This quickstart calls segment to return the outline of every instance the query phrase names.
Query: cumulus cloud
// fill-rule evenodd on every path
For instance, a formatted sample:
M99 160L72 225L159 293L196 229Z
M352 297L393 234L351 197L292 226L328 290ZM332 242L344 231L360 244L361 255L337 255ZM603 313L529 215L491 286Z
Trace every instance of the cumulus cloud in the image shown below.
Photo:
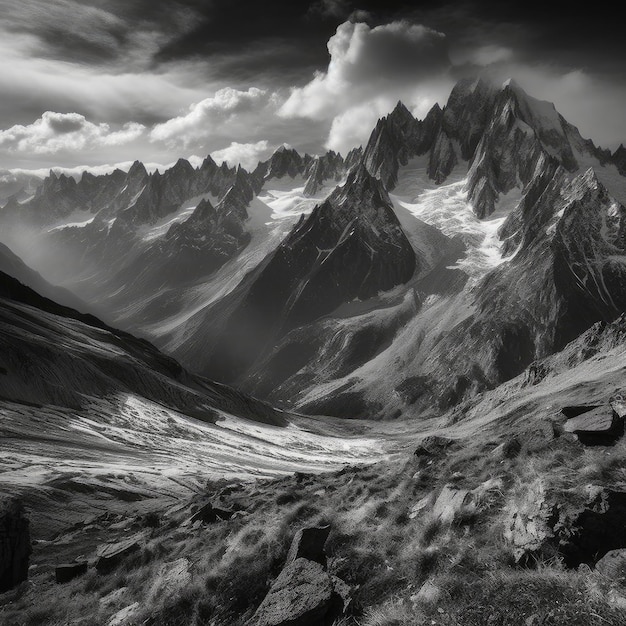
M422 25L414 24L402 20L371 28L366 23L346 21L339 26L327 45L331 58L326 71L317 73L310 82L303 87L293 89L278 113L285 117L306 117L314 119L327 119L363 102L390 92L404 92L408 83L414 87L419 83L444 75L450 66L445 35Z
M270 102L272 96L265 90L252 87L244 91L228 87L219 90L212 96L190 106L187 113L156 125L152 130L150 136L153 141L164 141L170 144L177 144L188 145L210 137L216 131L216 126L220 125L223 133L223 125L231 122L240 116L257 112Z
M9 152L43 154L49 154L65 151L78 151L127 144L139 138L143 133L145 129L144 125L132 122L125 123L119 130L112 130L109 124L103 123L96 124L87 120L84 116L77 113L60 113L48 111L30 125L15 125L0 132L0 148Z
M267 140L262 140L255 143L244 143L232 142L228 147L215 151L211 153L212 158L218 163L225 162L232 166L240 165L249 171L253 170L259 162L270 155L271 149Z

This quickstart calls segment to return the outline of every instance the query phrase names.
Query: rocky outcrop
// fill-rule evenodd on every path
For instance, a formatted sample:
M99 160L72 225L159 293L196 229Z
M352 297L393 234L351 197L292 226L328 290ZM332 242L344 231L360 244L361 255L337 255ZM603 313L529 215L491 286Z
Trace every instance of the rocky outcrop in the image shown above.
M327 181L339 182L346 172L347 168L341 155L333 151L330 151L325 154L315 158L307 168L306 173L308 176L304 191L305 196L314 196Z
M295 535L282 570L250 622L250 626L329 626L344 613L351 601L351 589L345 582L327 571L324 545L330 532L330 526L301 528Z
M299 558L304 558L326 566L326 557L324 547L329 535L331 529L330 525L319 527L308 527L300 529L293 538L286 561L287 565Z
M414 452L415 457L430 456L438 456L446 452L447 449L454 445L454 440L444 436L435 435L431 435L424 438Z
M582 490L577 488L566 494L561 494L551 491L545 480L541 479L530 485L519 501L509 504L509 515L504 534L516 560L521 563L530 564L537 559L560 555L568 567L577 567L581 562L591 566L612 550L626 547L626 527L623 522L626 511L626 493L597 486L588 486Z
M116 543L106 544L97 549L97 554L96 569L99 574L105 574L109 573L118 567L126 558L140 549L141 543L137 537L132 537Z
M88 564L85 560L72 563L65 563L57 565L55 569L55 579L58 584L64 584L86 573L88 568Z
M626 587L626 549L611 550L607 553L596 563L595 568L596 571L611 582L622 587Z
M623 435L624 429L624 423L622 418L610 407L604 406L598 407L582 407L582 410L578 414L571 417L566 421L563 427L564 431L568 433L574 433L583 444L588 445L611 445L615 443L617 439ZM571 407L569 407L571 413Z
M320 564L303 558L299 558L285 568L276 580L251 621L251 626L320 626L332 623L332 618L329 614L332 608L334 591L331 577Z
M10 498L0 501L0 593L12 589L28 578L29 560L32 551L30 538L29 523L22 504L17 498Z

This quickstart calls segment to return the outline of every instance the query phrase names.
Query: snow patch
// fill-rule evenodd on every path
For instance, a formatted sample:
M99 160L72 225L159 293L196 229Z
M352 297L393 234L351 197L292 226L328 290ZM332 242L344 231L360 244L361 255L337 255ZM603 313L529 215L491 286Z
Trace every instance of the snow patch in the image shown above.
M519 190L515 189L500 198L495 212L486 219L480 220L475 214L467 198L466 186L468 178L463 178L438 186L427 177L427 157L419 157L410 161L408 165L400 168L398 184L390 196L395 207L405 209L417 218L437 228L449 237L460 236L467 246L467 253L453 267L465 271L472 279L477 280L487 272L506 260L501 254L502 242L498 235L498 231L511 211L519 202L521 195Z

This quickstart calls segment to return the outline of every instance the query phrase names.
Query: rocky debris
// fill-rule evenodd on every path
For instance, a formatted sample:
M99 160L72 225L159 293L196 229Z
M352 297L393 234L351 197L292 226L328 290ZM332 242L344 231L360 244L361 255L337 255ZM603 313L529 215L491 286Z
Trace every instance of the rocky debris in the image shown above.
M331 529L330 525L318 527L308 527L298 530L291 544L286 561L287 565L299 558L304 558L326 566L326 557L324 547L329 535Z
M96 571L101 574L105 574L110 572L117 568L125 558L139 550L141 546L138 537L131 537L126 540L101 546L97 551Z
M519 563L528 565L543 557L561 556L566 566L576 567L583 563L591 566L612 550L626 547L626 493L595 486L587 486L584 490L563 494L551 493L543 480L538 480L530 486L522 498L508 507L509 513L504 535L512 550L515 560Z
M558 519L558 510L556 504L550 501L547 496L547 489L544 480L536 480L522 496L521 500L512 504L509 510L508 520L504 532L504 537L509 544L516 562L523 564L529 564L541 553L545 554L546 550L550 548L549 552L554 553L552 542L555 536L554 527Z
M624 422L611 407L599 406L582 412L566 421L563 427L565 432L576 434L580 442L586 445L610 445L623 435L624 429ZM567 407L571 415L573 407Z
M209 502L201 506L189 519L189 524L193 524L197 522L208 524L216 523L216 522L228 520L234 515L234 511L227 510L216 507L211 503Z
M626 549L616 549L608 552L596 563L595 570L613 583L626 588Z
M447 437L435 435L431 435L424 438L413 453L416 457L437 455L447 450L450 446L454 444L454 440Z
M134 602L134 603L125 607L114 614L107 623L107 626L129 626L134 623L134 619L141 606L139 602Z
M611 398L610 403L612 409L616 416L620 419L624 419L626 416L626 400L621 394L617 394Z
M409 512L409 518L413 519L419 515L423 511L427 509L432 507L433 503L433 496L434 495L430 494L420 499L416 504L412 506Z
M0 502L0 593L13 588L28 578L29 559L32 552L28 519L26 518L23 505L18 498L9 498Z
M299 558L286 566L271 587L267 595L259 607L251 622L253 626L319 626L331 623L334 591L332 578L320 564L303 558Z
M60 584L69 582L75 578L84 574L87 572L88 566L87 561L80 561L72 563L66 563L57 565L55 569L55 581Z
M451 523L466 505L470 503L471 499L470 491L451 484L446 484L442 489L434 504L432 511L432 515L444 523Z
M547 366L540 362L537 361L530 364L525 373L525 379L523 383L524 386L530 386L538 384L549 374L549 370Z

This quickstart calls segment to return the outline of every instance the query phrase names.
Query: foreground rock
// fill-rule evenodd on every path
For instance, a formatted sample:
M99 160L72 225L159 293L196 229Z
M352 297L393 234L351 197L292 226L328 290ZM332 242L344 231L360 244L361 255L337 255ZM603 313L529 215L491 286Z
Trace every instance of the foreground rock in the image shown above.
M28 578L29 557L32 551L31 546L29 527L29 521L25 516L23 506L18 499L12 498L0 502L0 593L13 588Z
M326 623L332 608L334 592L331 577L320 564L303 558L299 558L285 567L273 585L257 611L251 623L255 626L318 626Z
M530 485L522 499L509 507L509 519L505 528L504 535L518 563L528 565L542 559L559 555L567 567L576 567L581 564L593 565L611 551L626 547L626 493L590 485L581 490L572 491L566 494L551 493L542 479Z
M422 456L429 456L441 454L443 452L452 445L454 444L454 440L447 437L435 435L431 435L424 438L415 450L414 455L419 457Z
M234 512L215 507L210 502L203 505L193 514L189 520L189 524L193 524L197 522L208 524L216 523L216 522L228 520L233 516Z
M595 567L596 571L616 585L626 587L626 549L617 549L609 552L597 562Z
M567 432L576 434L580 442L586 445L611 445L623 435L624 429L623 419L610 407L601 407L578 407L583 411L567 420L563 428ZM571 411L576 407L567 407L571 413L577 411ZM567 415L564 409L563 413Z
M88 564L85 560L80 562L59 564L55 569L55 581L60 584L66 583L86 573L88 568Z
M330 532L330 525L320 527L311 527L300 529L294 537L286 561L286 566L300 558L304 558L308 560L316 562L323 566L326 566L326 556L324 550L324 546Z
M108 573L118 567L126 557L140 549L140 543L136 537L132 538L116 543L108 544L100 547L97 553L98 559L96 563L96 569L100 574Z

